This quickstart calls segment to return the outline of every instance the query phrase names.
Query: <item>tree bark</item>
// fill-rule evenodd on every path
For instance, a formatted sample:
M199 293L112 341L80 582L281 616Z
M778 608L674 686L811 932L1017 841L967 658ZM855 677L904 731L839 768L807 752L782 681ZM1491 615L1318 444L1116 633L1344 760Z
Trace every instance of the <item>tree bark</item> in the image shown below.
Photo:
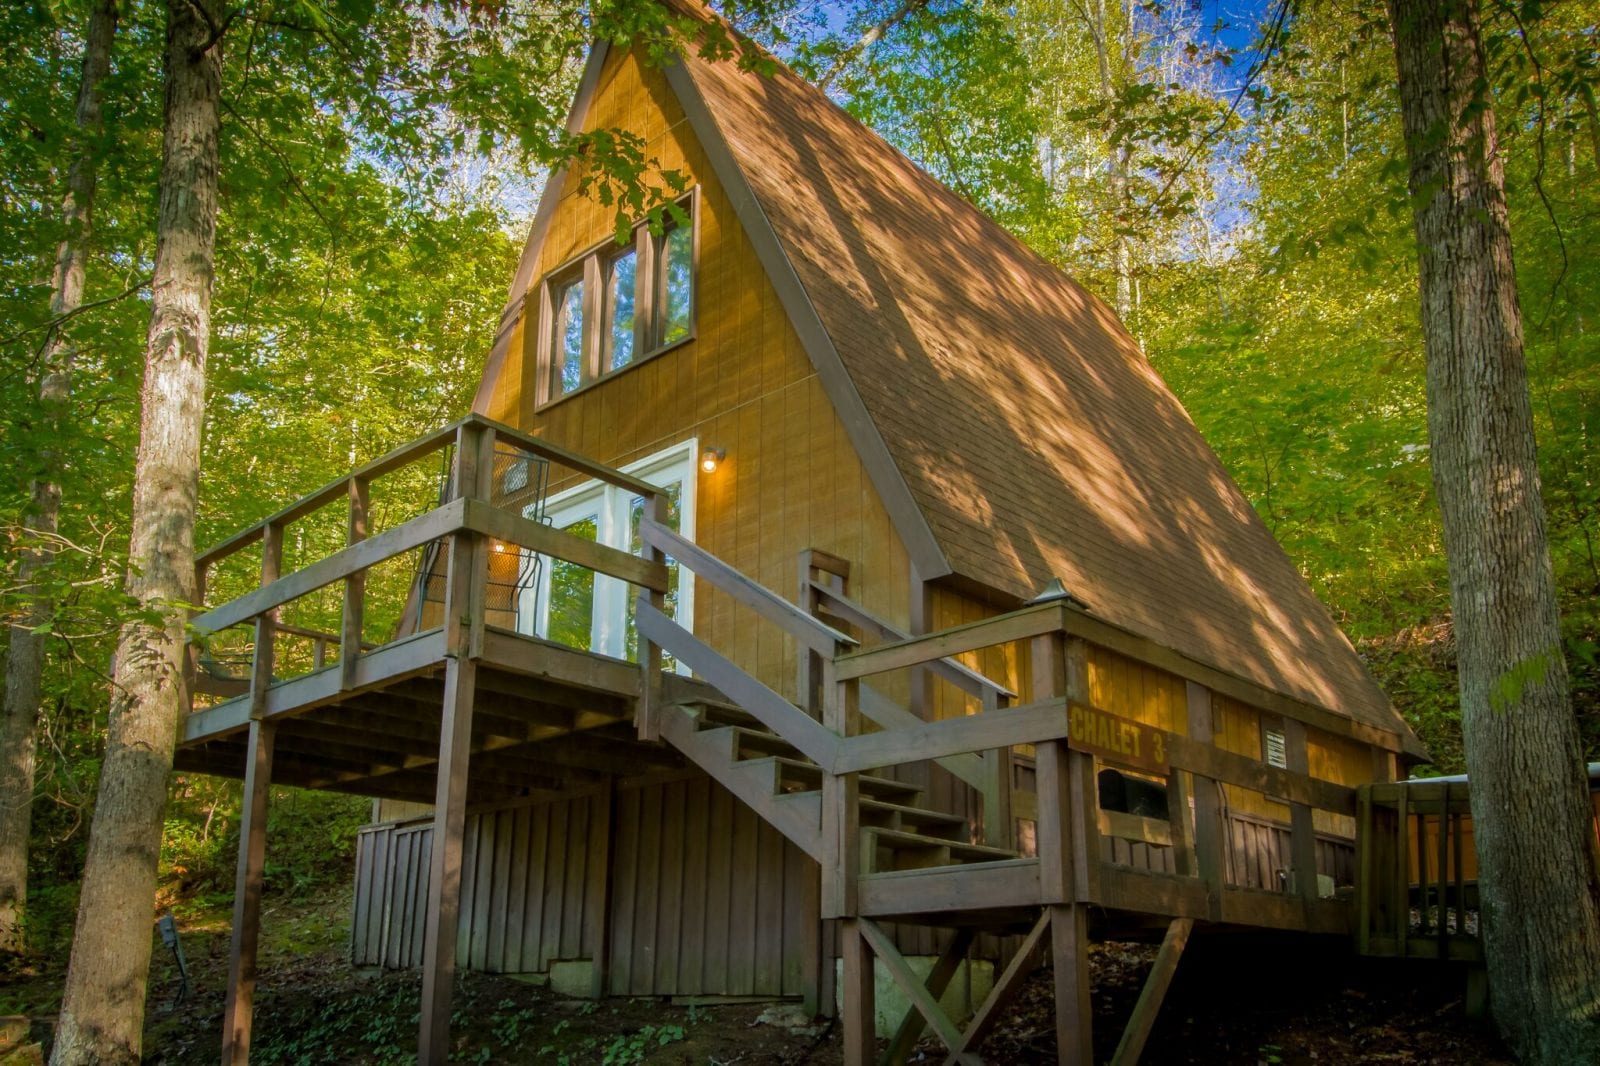
M1480 877L1483 931L1494 1018L1507 1039L1526 1062L1553 1063L1600 1062L1600 891L1586 775L1569 693L1541 495L1504 187L1475 0L1390 0L1419 262L1433 477L1442 517L1458 653L1462 720Z
M58 530L61 493L59 478L62 457L58 449L69 397L74 348L62 319L81 307L96 185L97 137L102 127L102 86L107 75L118 16L117 0L98 0L88 20L76 113L76 146L61 210L66 231L59 245L52 277L51 317L57 324L48 332L42 354L38 412L42 440L25 524L40 543L23 551L19 567L19 584L30 591L51 556L47 541ZM36 727L39 718L46 635L34 631L48 623L52 608L47 599L36 595L26 613L11 628L0 717L0 950L21 951L35 769Z
M142 617L123 625L115 658L109 734L88 848L73 948L52 1060L54 1065L138 1062L152 939L153 903L166 798L183 690L184 606L194 594L193 548L217 209L219 104L221 80L220 29L215 0L170 0L167 11L166 92L152 312L147 341L141 427L133 495L128 590L142 608Z
M1113 206L1113 269L1115 281L1115 309L1120 320L1126 325L1132 313L1132 256L1131 241L1127 233L1131 176L1131 148L1125 143L1117 146L1108 146L1107 172ZM1110 64L1111 30L1108 19L1106 0L1095 0L1093 12L1089 19L1089 27L1096 54L1102 102L1109 112L1115 106L1116 92ZM1125 23L1123 57L1125 63L1127 27Z

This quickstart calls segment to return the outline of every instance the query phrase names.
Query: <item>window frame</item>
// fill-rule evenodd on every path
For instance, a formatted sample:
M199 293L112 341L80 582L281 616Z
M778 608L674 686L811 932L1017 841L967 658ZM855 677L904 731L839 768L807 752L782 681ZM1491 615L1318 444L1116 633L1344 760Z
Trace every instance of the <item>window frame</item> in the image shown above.
M591 479L552 495L545 504L545 517L554 520L567 513L593 509L596 526L596 543L628 552L632 501L636 494L627 489ZM623 472L655 485L681 483L679 502L679 534L692 542L695 538L699 467L699 437L691 437L622 467ZM626 636L630 587L625 581L594 571L591 595L591 643L588 651L626 661ZM515 608L517 632L548 640L549 608L554 560L540 554L539 579L534 589L521 591ZM694 573L679 565L675 622L693 632L694 608ZM675 663L676 673L690 673L685 664ZM539 554L522 548L527 559ZM537 519L531 508L524 516Z
M658 268L660 249L669 231L676 227L669 214L661 236L652 235L646 220L634 224L631 244L619 244L613 239L595 244L548 272L537 286L538 313L535 328L529 330L535 374L535 411L542 410L565 401L639 365L696 339L700 275L699 186L673 201L687 213L690 238L690 282L687 332L670 342L658 343L653 339L661 328L657 307L664 306L666 277ZM635 256L634 356L628 363L615 369L606 369L610 356L611 266L631 249ZM561 391L556 296L567 284L580 278L584 281L580 382L571 391Z

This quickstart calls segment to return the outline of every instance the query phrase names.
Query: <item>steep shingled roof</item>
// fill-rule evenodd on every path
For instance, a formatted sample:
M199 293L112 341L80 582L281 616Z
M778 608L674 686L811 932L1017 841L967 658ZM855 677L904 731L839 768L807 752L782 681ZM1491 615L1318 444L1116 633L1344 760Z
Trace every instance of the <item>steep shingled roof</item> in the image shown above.
M1205 663L1282 693L1415 740L1341 632L1110 309L785 68L768 78L690 56L671 80L682 98L689 84L705 105L695 129L703 141L720 137L749 187L952 575L1025 599L1055 575L1099 617Z

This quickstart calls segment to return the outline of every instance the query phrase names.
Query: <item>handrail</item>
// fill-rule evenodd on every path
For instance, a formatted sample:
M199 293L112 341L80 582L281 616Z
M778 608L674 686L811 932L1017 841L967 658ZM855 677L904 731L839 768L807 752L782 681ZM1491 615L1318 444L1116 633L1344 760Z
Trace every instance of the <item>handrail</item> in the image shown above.
M902 668L923 665L966 652L1060 631L1065 627L1061 604L1049 603L1024 608L1014 612L920 636L883 644L839 657L836 664L836 678L841 681L854 679Z
M471 499L459 498L391 529L351 545L196 617L190 625L202 635L226 629L406 552L455 533L467 531L486 535L654 590L663 592L669 584L665 566L553 529Z
M637 604L635 621L639 634L690 667L698 674L791 745L825 769L834 764L841 737L802 711L788 700L739 668L666 615L646 602Z
M474 419L470 417L455 421L395 449L333 480L311 493L302 497L275 513L213 545L197 556L196 566L207 566L259 540L268 526L287 524L347 496L349 483L353 480L370 481L423 457L453 442L460 427Z
M1068 735L1068 701L1056 697L1013 708L935 721L869 734L842 738L831 769L837 775L1012 746L1062 739Z
M291 523L325 506L345 499L350 481L371 481L450 445L464 426L493 430L497 439L511 443L521 450L543 457L582 474L647 496L660 493L659 487L479 414L472 414L451 422L358 467L205 550L196 557L196 566L208 566L259 540L268 526Z
M640 523L640 534L645 543L666 553L686 568L787 631L803 644L819 654L830 657L842 646L858 646L855 639L821 621L665 526L646 518Z
M815 594L829 602L818 605L818 609L853 624L874 630L884 640L897 642L911 639L910 634L903 632L874 614L860 604L827 585L810 578L808 584ZM946 657L926 664L933 673L969 695L982 699L987 692L1006 699L1015 699L1018 695L1015 691L954 659Z

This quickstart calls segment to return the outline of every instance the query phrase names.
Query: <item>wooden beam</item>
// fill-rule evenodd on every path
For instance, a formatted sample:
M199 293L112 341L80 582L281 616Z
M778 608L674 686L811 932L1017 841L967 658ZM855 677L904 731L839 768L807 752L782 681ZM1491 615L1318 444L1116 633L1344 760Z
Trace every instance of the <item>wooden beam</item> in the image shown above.
M638 658L641 674L638 700L635 705L635 721L637 736L641 741L654 742L660 740L660 722L662 711L662 647L639 629L638 634ZM641 561L660 569L664 579L660 587L639 587L634 617L646 609L655 612L666 618L665 558L660 548L641 534ZM663 525L667 519L667 498L662 492L653 492L643 498L641 529Z
M1081 905L1052 905L1050 909L1058 1059L1061 1066L1094 1066L1092 1028L1091 984L1088 955L1087 908Z
M1302 799L1291 802L1291 865L1297 894L1310 903L1315 903L1319 896L1316 853L1316 840L1312 807ZM1309 764L1306 726L1302 722L1292 719L1282 719L1285 741L1286 769L1291 773L1305 776L1309 781ZM1349 813L1354 813L1354 803Z
M950 941L933 966L925 982L926 992L937 1008L950 982L965 959L967 951L975 938L975 931L964 926L953 931ZM909 1008L880 1062L886 1066L896 1066L904 1062L917 1043L926 1026L926 1016L914 1002ZM953 1053L962 1040L957 1032L955 1045L947 1042L947 1046Z
M962 1035L959 1047L951 1054L975 1052L1021 990L1026 976L1032 969L1051 925L1054 908L1045 907L1006 968L997 979L988 997L975 1014Z
M476 662L469 659L450 659L447 666L444 710L442 716L429 871L428 906L424 929L423 981L419 1034L418 1066L443 1066L448 1062L450 1045L451 992L454 973L459 914L464 820L467 795L472 709Z
M197 617L191 625L201 634L218 632L255 617L350 575L454 532L462 527L466 509L465 501L456 500L384 532L350 546Z
M837 664L840 680L846 680L919 665L1013 641L1027 639L1062 628L1061 607L1056 604L1046 604L940 631L929 635L881 645L862 651L840 656Z
M1176 675L1187 681L1260 709L1298 719L1313 727L1393 752L1425 754L1409 734L1356 721L1343 713L1290 696L1200 662L1089 614L1078 608L1069 607L1064 610L1064 627L1069 633L1120 655Z
M866 682L862 682L858 694L858 706L862 715L885 729L895 730L916 728L926 724L925 720L906 710L880 693ZM966 784L981 789L986 779L986 771L982 757L976 754L965 753L940 757L933 761Z
M1112 1066L1136 1066L1142 1054L1193 927L1193 919L1177 918L1170 923L1158 953L1112 1059Z
M870 919L862 919L854 923L878 960L882 962L887 972L911 1003L913 1010L919 1013L949 1050L960 1057L960 1061L975 1062L975 1057L961 1055L957 1050L961 1041L960 1032L927 986L912 973L904 958L886 934Z
M838 922L842 961L843 1038L843 1059L845 1066L871 1066L876 1059L875 1008L875 977L872 953L860 930L860 919L846 918Z
M345 579L340 638L341 689L355 688L357 665L363 652L364 602L367 571L358 569ZM347 545L353 545L368 539L370 498L368 481L353 477L348 480L349 511L347 525Z
M806 646L820 654L833 656L838 648L855 646L859 643L847 634L833 628L740 572L659 522L646 519L641 521L640 532L644 543L664 552L729 596L785 630Z
M1196 869L1208 895L1212 920L1220 918L1225 880L1224 854L1226 836L1221 805L1220 787L1214 778L1195 772L1192 776L1195 829L1193 841L1196 855ZM1210 748L1214 738L1213 708L1210 689L1191 681L1186 683L1186 709L1189 738L1197 745Z
M742 670L651 605L640 602L636 609L636 624L641 637L651 640L703 677L769 728L822 767L832 766L835 761L839 735L813 719L785 698Z
M240 832L241 836L237 867L228 978L224 1015L223 1058L224 1066L242 1066L249 1061L260 924L260 910L266 841L266 828L274 752L275 724L254 719L250 724Z
M809 591L813 598L819 598L817 610L833 615L841 620L875 632L881 640L897 642L911 639L912 635L886 622L840 592L807 576L802 582L802 597ZM952 658L945 658L926 663L929 671L968 695L982 699L987 692L1014 699L1016 692Z
M590 541L492 506L484 501L469 501L465 511L464 523L467 528L496 539L615 578L654 592L665 592L668 585L668 572L664 563Z
M841 739L832 769L834 773L860 771L982 751L996 747L1037 743L1067 737L1067 701L1060 698L1045 698L1025 706L932 722L918 721L915 725Z

